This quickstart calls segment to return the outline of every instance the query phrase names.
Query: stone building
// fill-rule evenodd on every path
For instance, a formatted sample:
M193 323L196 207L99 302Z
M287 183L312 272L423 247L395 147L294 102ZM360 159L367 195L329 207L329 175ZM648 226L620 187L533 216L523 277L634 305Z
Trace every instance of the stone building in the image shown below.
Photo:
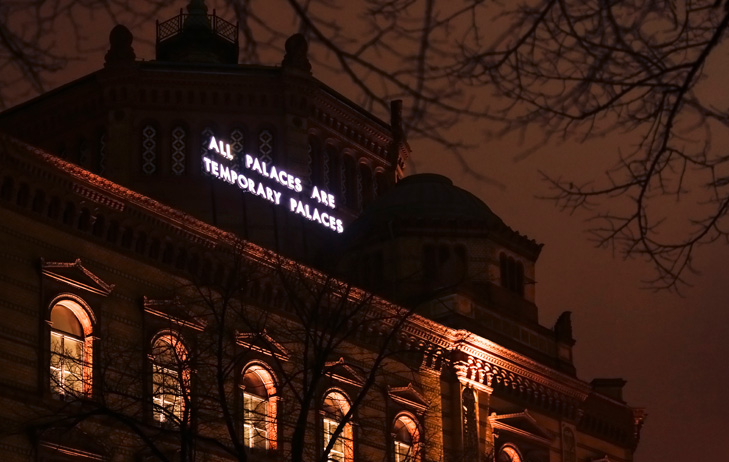
M203 2L193 0L182 14L157 25L157 59L136 60L131 32L119 25L112 30L104 68L0 114L0 285L3 313L0 341L5 352L0 363L0 452L7 461L159 460L514 461L548 462L632 461L645 413L622 401L622 379L596 379L589 383L578 378L572 361L573 336L568 312L551 328L539 324L534 282L541 245L512 229L480 200L438 174L405 175L404 164L411 153L401 129L399 102L393 102L390 123L376 118L312 76L304 37L291 36L280 66L238 65L238 27L209 12Z

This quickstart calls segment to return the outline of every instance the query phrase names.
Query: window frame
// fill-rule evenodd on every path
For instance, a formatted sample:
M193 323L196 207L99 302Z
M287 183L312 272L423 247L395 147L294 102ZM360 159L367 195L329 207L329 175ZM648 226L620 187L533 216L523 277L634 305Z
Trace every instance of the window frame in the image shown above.
M416 417L408 412L401 412L394 418L392 429L392 442L393 458L394 462L419 462L421 459L422 440L421 435L420 425ZM400 432L405 430L409 435L410 442L403 441L399 436ZM403 455L400 450L401 447L408 447L407 454ZM398 429L398 423L403 426Z
M189 420L190 391L191 370L189 364L189 351L180 333L175 331L166 330L158 333L151 341L149 358L151 362L150 367L150 378L151 416L153 421L161 426L179 426ZM159 357L166 353L173 353L175 364L163 361ZM172 411L169 411L165 400L168 395L176 396L172 402ZM156 351L161 342L168 344L164 351Z
M268 366L259 362L254 362L248 364L242 368L240 376L240 385L242 406L243 436L243 444L250 449L256 449L273 450L277 449L277 414L279 397L277 391L277 385L275 376ZM255 412L260 416L262 415L265 428L263 431L265 444L265 448L256 448L253 444L253 439L249 439L248 431L254 429L261 433L261 429L247 422L247 412L252 412L247 409L246 402L247 397L258 400L262 403L265 403L265 409L263 413ZM256 374L258 378L262 383L267 395L265 398L254 393L246 392L245 387L245 376L249 373Z
M49 389L52 396L63 398L74 396L79 397L92 397L93 385L93 354L94 330L96 319L90 307L82 298L70 293L63 293L52 299L47 312L47 321L49 328L47 355L48 353L47 369ZM72 361L79 361L81 370L80 390L65 390L62 383L66 381L62 378L54 380L56 374L54 366L54 357L60 357L61 366L66 356L62 351L54 352L54 336L61 339L61 349L67 340L74 342L81 347L80 358L73 358ZM68 310L75 318L81 328L81 336L61 330L53 325L53 310L59 306ZM60 372L63 374L63 367Z
M329 389L323 396L320 422L322 447L322 451L325 451L340 424L342 427L340 432L332 446L327 458L329 461L342 462L353 462L354 458L354 441L352 417L342 423L351 409L351 403L346 393L339 389ZM335 413L327 412L325 403L330 397L337 408ZM341 438L342 451L338 451L334 454L341 454L342 458L338 459L332 457L332 453L338 444ZM326 431L328 427L334 427L330 432Z
M524 461L521 452L517 446L511 443L506 443L500 447L496 459L497 462L520 462ZM508 459L504 459L504 457L508 457Z

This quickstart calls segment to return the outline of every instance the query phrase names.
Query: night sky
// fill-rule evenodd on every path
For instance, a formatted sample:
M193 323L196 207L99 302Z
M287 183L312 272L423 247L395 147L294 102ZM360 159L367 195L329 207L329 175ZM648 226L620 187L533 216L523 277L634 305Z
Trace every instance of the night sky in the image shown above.
M572 311L575 361L579 378L588 382L598 377L627 379L623 397L631 406L647 408L648 414L635 460L641 462L662 462L676 460L727 460L729 441L724 434L729 428L729 402L725 390L729 377L729 342L724 331L729 324L729 273L724 269L729 257L729 245L719 243L696 249L694 264L699 273L687 277L692 286L683 289L681 295L645 289L642 281L653 276L650 264L640 260L624 260L609 249L597 249L586 231L591 213L564 214L550 201L536 198L549 192L538 171L578 178L603 171L604 165L611 164L626 137L615 135L585 144L567 143L546 145L525 159L516 160L526 147L515 138L492 139L485 135L468 157L470 171L465 171L442 147L414 139L409 140L413 151L408 173L437 172L451 177L456 185L476 194L511 227L545 245L537 264L536 290L540 323L551 328L561 312ZM101 68L111 22L96 15L83 31L88 37L79 59L52 77L51 88ZM154 20L132 28L137 59L153 60ZM359 99L346 84L313 65L313 74L352 100ZM483 130L481 126L466 121L450 133L455 137ZM60 31L54 39L60 48L73 49L70 36ZM160 21L175 15L184 2L179 2L159 15ZM497 181L501 186L477 180L473 172ZM283 26L296 33L293 23L282 22ZM279 64L279 58L263 64ZM388 120L387 113L378 113L381 118ZM610 203L597 210L609 210ZM726 93L726 85L716 91ZM226 17L220 7L217 14ZM484 88L484 98L491 97ZM17 103L31 96L23 95ZM674 205L668 204L667 215ZM675 205L675 213L683 212Z

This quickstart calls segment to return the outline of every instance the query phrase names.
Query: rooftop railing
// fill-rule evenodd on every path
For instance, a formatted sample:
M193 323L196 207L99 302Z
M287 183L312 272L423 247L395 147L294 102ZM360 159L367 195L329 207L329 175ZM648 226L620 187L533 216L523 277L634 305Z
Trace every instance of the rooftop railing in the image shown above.
M217 16L214 9L212 15L191 15L180 10L180 14L177 16L162 22L157 21L157 44L177 35L181 33L189 20L196 21L202 20L208 22L206 23L216 35L231 43L238 44L238 25L229 22Z

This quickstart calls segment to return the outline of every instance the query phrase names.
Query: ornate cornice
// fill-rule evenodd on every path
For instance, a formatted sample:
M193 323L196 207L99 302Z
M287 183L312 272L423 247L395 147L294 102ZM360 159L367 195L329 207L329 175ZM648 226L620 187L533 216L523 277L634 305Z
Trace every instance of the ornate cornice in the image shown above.
M591 392L591 388L588 384L568 375L555 370L538 362L475 334L464 330L454 331L454 336L458 338L454 345L454 349L461 351L485 363L494 365L516 374L526 377L539 383L571 396L581 401L585 399Z
M384 126L376 126L375 122L363 116L356 117L341 107L342 102L326 91L322 91L314 96L315 108L312 116L323 126L339 134L348 142L359 145L364 150L378 157L380 161L389 164L387 152L391 138L385 129L384 122L377 121ZM360 127L356 130L350 127L354 126Z

